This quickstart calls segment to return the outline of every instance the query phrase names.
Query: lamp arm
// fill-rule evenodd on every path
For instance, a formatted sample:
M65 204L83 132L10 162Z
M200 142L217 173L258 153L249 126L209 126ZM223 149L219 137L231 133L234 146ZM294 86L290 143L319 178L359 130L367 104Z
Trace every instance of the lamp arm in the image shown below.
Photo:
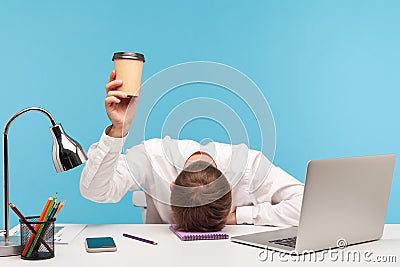
M23 114L27 112L33 111L37 111L41 112L46 115L50 120L52 124L52 126L56 126L56 122L52 115L46 110L42 108L38 107L29 107L18 112L9 119L5 126L4 130L4 134L8 134L8 130L12 122L18 117Z
M9 119L5 126L3 136L3 159L4 181L4 185L3 183L4 189L4 230L1 232L5 232L4 237L5 235L5 241L9 241L9 211L8 207L9 201L9 188L8 157L8 131L11 124L16 118L23 114L27 112L34 111L38 111L46 115L51 120L52 126L56 126L56 122L52 115L49 112L42 108L36 107L29 107L18 112Z

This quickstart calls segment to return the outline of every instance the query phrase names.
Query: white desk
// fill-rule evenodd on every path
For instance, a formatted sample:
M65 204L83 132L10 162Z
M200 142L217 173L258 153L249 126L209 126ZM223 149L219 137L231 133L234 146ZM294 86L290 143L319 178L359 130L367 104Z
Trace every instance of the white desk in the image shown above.
M29 261L21 260L19 256L7 257L0 257L0 267L39 266L66 266L70 267L103 266L111 267L118 266L175 266L229 266L239 266L243 267L254 266L276 266L289 263L299 266L309 266L310 262L281 262L277 256L272 260L260 261L259 255L262 250L257 248L238 244L227 240L181 242L174 234L170 232L167 225L119 224L113 225L88 225L75 239L70 245L57 245L55 251L55 258L41 261ZM399 266L400 260L400 225L386 225L383 238L381 240L350 247L346 249L364 251L369 250L373 253L372 258L376 256L392 256L396 257L396 263L368 263L368 266ZM91 236L113 236L118 248L118 252L86 253L84 246L84 239ZM228 226L224 229L230 236L276 229L271 227L241 225L239 226ZM158 245L152 245L126 238L122 236L124 232L157 241ZM321 264L336 266L340 265L363 266L365 262L338 263L325 259Z

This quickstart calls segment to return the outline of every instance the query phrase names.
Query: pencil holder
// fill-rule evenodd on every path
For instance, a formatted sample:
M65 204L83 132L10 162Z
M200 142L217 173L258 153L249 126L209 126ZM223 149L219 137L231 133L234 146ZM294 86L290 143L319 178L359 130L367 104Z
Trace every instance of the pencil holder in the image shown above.
M21 258L27 260L40 260L53 258L55 256L54 251L55 248L54 243L54 227L55 217L51 220L40 222L38 220L40 216L33 216L29 217L26 217L26 221L24 220L20 220L20 224L21 242L22 247Z

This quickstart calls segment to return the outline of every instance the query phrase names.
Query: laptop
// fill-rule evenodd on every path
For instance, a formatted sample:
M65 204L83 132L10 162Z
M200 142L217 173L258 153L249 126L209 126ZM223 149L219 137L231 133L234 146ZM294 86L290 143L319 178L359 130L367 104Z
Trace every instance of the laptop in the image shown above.
M317 251L361 243L380 239L382 237L395 162L395 154L321 160L313 160L308 162L299 226L273 231L231 237L231 241L252 246L290 253L304 253L308 251Z

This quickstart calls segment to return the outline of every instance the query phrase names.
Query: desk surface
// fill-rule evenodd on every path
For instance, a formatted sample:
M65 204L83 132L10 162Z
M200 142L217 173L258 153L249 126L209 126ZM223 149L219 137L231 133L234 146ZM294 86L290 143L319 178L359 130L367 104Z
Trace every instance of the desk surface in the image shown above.
M21 260L19 256L7 257L0 258L0 266L8 267L25 266L67 266L71 267L86 266L149 266L238 266L275 266L294 262L289 256L281 257L277 254L271 255L272 252L267 252L257 248L234 243L229 240L201 241L182 242L170 231L167 225L131 224L113 224L111 225L89 225L68 245L57 245L55 251L56 256L52 259L39 261L29 261ZM400 225L386 225L382 240L370 242L350 247L344 250L336 250L337 255L331 255L331 260L328 254L322 255L322 251L313 260L320 261L324 256L323 265L344 264L363 266L367 260L374 261L393 261L384 263L368 263L369 266L381 266L385 265L396 266L400 263ZM85 238L95 236L113 236L118 248L118 252L89 253L85 251L84 242ZM243 225L227 226L224 230L231 236L277 229L273 227ZM153 240L159 243L155 246L130 239L121 236L124 232ZM349 253L345 254L349 250L357 250L362 254L360 262L352 255L349 263L339 257L347 257ZM294 263L299 266L306 266L310 264L306 258Z

